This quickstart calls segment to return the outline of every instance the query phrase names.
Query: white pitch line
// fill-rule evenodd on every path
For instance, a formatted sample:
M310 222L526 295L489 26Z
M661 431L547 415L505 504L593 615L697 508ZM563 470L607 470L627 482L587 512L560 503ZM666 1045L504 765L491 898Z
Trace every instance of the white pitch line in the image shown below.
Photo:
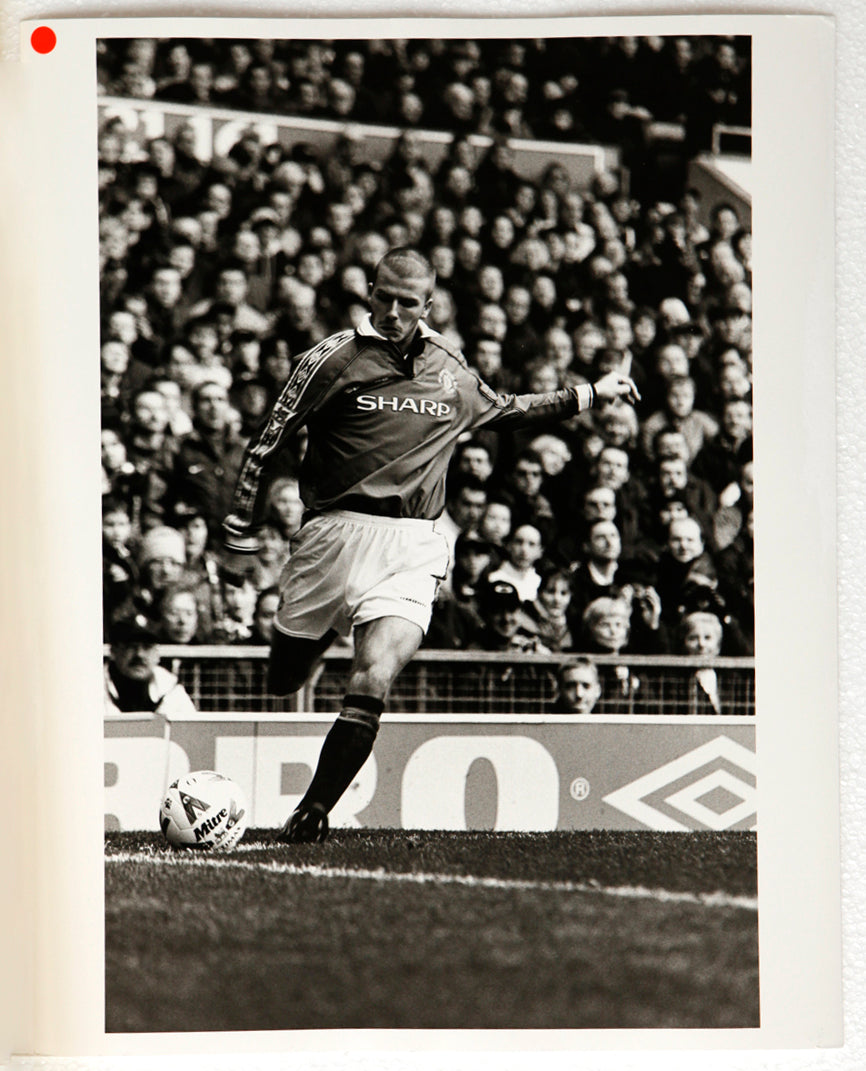
M663 903L678 903L756 911L758 907L757 897L732 896L720 891L712 893L696 893L649 888L642 886L604 886L597 882L543 881L508 879L441 873L407 872L301 865L271 861L256 863L199 853L157 854L145 852L119 852L106 856L106 863L129 862L148 862L160 865L176 865L270 873L295 876L330 879L338 878L395 883L446 885L505 890L520 890L594 894L628 899L651 900Z

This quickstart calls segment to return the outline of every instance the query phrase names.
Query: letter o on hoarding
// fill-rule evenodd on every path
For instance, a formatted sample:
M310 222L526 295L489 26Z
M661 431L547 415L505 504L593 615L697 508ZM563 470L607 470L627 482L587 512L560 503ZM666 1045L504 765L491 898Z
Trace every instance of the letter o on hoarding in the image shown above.
M466 787L470 767L479 759L486 759L495 770L497 786L496 815L494 827L495 831L544 831L557 829L559 813L559 775L554 759L542 744L528 737L480 735L476 736L440 736L422 743L409 758L404 771L402 784L401 815L403 829L466 830Z

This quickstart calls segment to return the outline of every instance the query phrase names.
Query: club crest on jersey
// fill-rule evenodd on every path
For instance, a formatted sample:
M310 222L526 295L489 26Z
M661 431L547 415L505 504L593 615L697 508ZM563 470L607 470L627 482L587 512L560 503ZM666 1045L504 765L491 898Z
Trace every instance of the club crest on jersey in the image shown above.
M438 375L438 379L446 396L456 396L458 392L458 386L456 378L446 369L443 368Z

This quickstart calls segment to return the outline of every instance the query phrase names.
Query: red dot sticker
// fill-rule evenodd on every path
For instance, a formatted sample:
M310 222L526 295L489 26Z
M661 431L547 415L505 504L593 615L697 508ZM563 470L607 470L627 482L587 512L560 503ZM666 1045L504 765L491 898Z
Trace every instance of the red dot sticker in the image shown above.
M33 48L37 53L44 54L50 53L54 48L57 40L55 32L49 27L45 26L40 26L35 29L31 36L31 44Z

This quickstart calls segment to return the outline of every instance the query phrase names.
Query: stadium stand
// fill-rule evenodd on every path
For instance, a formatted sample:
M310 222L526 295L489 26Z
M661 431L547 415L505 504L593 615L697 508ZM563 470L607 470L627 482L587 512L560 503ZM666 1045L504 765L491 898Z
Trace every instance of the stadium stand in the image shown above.
M726 130L747 145L751 106L749 41L724 38L586 39L543 41L102 41L98 55L105 620L138 611L158 625L179 585L195 593L197 624L187 648L165 650L200 710L287 709L264 692L264 648L242 646L268 635L255 613L295 519L275 509L267 549L249 577L228 576L218 555L219 523L246 438L279 393L296 357L326 334L359 322L374 264L391 245L417 244L436 264L439 279L430 324L455 341L496 390L536 390L579 383L617 367L636 378L644 397L635 414L610 407L536 432L479 438L457 454L446 521L474 538L489 503L507 509L511 531L530 524L541 534L540 575L557 568L571 577L570 608L541 592L504 628L484 618L483 583L507 555L507 540L483 533L481 570L458 570L441 591L430 642L401 678L392 701L409 710L550 710L556 663L572 652L591 652L603 668L601 711L694 713L696 673L711 665L719 678L709 689L726 713L754 713L751 427L751 212L742 184L749 158L716 169L712 158ZM714 613L723 624L720 653L688 659L679 623L694 611ZM614 599L625 618L624 634L614 643L584 619L584 609L599 598ZM309 710L334 708L338 651L305 697ZM276 478L292 484L306 444L299 435ZM461 466L472 445L490 461L481 475ZM698 521L696 538L680 539L686 516Z

